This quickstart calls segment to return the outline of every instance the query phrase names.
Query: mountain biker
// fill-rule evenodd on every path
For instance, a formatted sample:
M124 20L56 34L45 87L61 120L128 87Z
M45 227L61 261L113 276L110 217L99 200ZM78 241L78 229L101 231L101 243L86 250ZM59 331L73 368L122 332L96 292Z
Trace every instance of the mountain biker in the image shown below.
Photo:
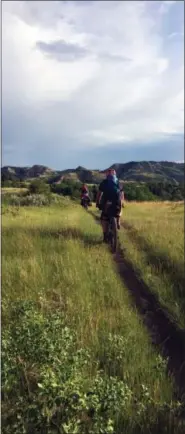
M83 184L81 188L81 205L83 205L83 200L87 200L88 204L90 202L89 193L89 192L88 188L86 184Z
M106 179L103 180L100 185L96 200L96 206L102 211L101 216L101 221L103 232L103 239L106 243L107 224L108 220L107 209L107 203L108 201L112 202L111 209L114 217L116 217L117 223L117 228L120 229L121 202L121 192L119 182L114 169L108 169L106 175Z
M88 192L88 188L86 184L83 184L81 188L82 195L83 194L89 193Z

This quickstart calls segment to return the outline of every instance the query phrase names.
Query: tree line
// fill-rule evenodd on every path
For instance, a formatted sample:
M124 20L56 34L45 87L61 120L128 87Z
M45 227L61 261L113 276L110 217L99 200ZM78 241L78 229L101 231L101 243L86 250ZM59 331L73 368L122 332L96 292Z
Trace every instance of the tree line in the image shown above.
M136 182L124 183L123 188L124 193L126 201L155 201L160 200L179 201L184 200L184 183L175 183L168 181L154 181L146 183L140 183ZM58 184L54 183L50 185L47 180L36 179L28 184L21 180L7 180L2 177L1 184L2 187L14 187L23 188L28 187L28 193L33 194L46 194L53 193L65 196L69 196L73 199L78 199L80 198L82 182L70 180L65 180ZM89 185L90 200L95 201L98 189L98 185Z

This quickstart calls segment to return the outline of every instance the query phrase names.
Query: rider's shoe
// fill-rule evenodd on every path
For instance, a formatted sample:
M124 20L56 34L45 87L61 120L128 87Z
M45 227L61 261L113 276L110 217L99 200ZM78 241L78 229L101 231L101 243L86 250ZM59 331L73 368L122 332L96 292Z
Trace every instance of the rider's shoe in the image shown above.
M107 234L105 232L103 235L103 242L106 243L107 243Z
M117 228L119 231L120 227L120 222L117 222Z

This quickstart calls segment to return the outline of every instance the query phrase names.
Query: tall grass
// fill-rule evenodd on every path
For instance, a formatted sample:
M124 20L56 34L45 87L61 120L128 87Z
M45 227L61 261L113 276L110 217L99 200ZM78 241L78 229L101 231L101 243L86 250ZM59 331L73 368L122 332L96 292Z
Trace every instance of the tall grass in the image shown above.
M68 203L63 209L56 206L41 209L35 208L20 208L15 215L9 212L3 215L2 258L2 309L5 349L5 368L14 362L14 357L11 352L12 341L19 358L23 359L25 377L29 383L29 371L27 367L32 359L32 376L37 378L35 390L29 394L29 387L22 392L20 387L19 398L28 405L27 397L37 411L39 406L47 397L51 386L55 397L54 389L48 375L56 375L54 360L52 365L43 358L43 340L38 340L35 325L43 332L43 339L47 339L47 334L44 327L51 327L55 312L59 312L65 327L75 331L76 340L70 351L65 341L59 342L63 328L58 333L50 330L50 353L57 355L57 370L67 370L67 365L63 364L60 354L54 352L62 345L66 348L65 352L69 365L76 352L82 349L89 351L90 356L85 362L83 370L75 365L71 372L78 372L77 378L73 376L73 393L76 387L83 396L80 407L73 407L70 414L65 415L67 422L61 422L61 431L55 432L69 433L137 433L158 432L161 428L165 432L183 432L180 427L176 430L171 420L170 411L173 400L173 381L167 375L165 362L153 348L136 310L132 305L127 291L116 272L112 257L106 247L102 245L101 227L94 222L91 216L78 206ZM20 416L22 425L17 425L6 418L5 413L9 415L12 410L15 419L17 410L14 400L14 383L10 374L4 377L8 383L2 384L6 391L3 410L3 433L18 432L25 429L24 417ZM15 302L20 304L28 300L36 302L34 310L23 315L24 321L12 315L12 308L15 309ZM84 394L89 390L95 390L96 401L91 402L94 413L87 415L87 402ZM39 386L43 372L47 381L41 400L36 404L35 398L39 393ZM53 432L48 422L52 418L49 412L41 429L47 433ZM25 355L21 353L25 333L27 345ZM110 399L110 405L102 411L102 402ZM40 351L40 357L34 357L34 348ZM16 382L19 381L20 372L15 369ZM65 389L66 399L69 400L68 389ZM119 396L125 395L119 405ZM40 432L34 424L34 432ZM47 314L51 315L49 324L47 318Z

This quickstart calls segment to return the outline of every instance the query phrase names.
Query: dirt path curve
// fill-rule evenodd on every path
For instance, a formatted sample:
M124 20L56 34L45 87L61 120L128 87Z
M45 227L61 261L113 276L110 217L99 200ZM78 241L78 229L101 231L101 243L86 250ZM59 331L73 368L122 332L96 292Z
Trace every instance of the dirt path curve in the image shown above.
M117 270L124 284L128 289L132 299L138 310L142 318L144 324L147 329L153 343L164 357L168 359L168 372L174 376L176 387L176 394L178 399L185 400L185 330L182 330L171 320L167 310L161 305L155 294L151 292L150 288L138 277L136 272L133 267L132 263L125 256L123 249L118 242L117 252L113 256ZM94 218L96 222L100 223L99 219L93 212L89 211L89 212Z

